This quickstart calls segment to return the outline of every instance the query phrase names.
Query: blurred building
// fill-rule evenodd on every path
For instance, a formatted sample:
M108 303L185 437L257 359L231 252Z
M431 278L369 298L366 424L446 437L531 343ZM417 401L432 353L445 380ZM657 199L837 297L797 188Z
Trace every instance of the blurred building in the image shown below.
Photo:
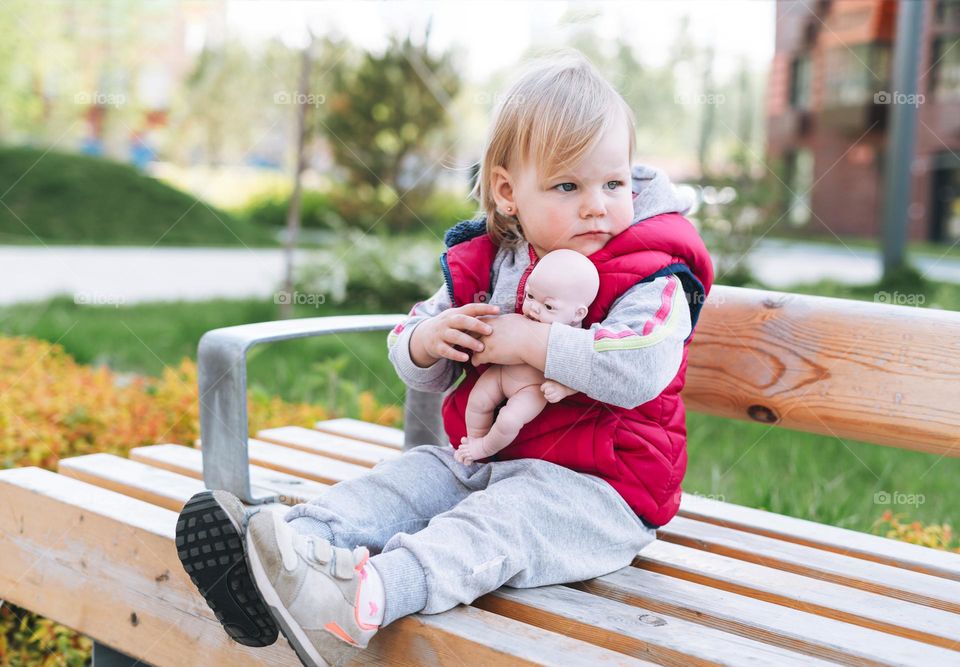
M783 165L792 198L787 220L815 235L829 234L878 237L882 223L884 159L888 143L890 109L896 104L916 104L918 109L909 228L910 239L949 242L960 240L960 0L918 0L926 3L916 98L890 89L898 3L891 0L795 0L777 3L775 52L767 96L768 161Z
M74 100L86 107L84 134L80 149L89 154L107 154L116 159L128 160L141 167L154 158L161 135L169 123L169 116L175 90L189 75L199 51L205 46L222 44L226 34L227 0L189 1L175 3L152 3L133 6L122 3L95 4L67 3L60 17L65 37L72 40L82 39L86 53L76 72L85 89Z

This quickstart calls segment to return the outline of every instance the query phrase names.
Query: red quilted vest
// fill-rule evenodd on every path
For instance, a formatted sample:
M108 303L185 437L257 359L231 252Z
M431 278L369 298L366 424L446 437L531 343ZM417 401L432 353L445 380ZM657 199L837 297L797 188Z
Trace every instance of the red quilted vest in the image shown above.
M678 511L681 485L687 464L685 410L679 393L684 386L688 347L692 334L685 341L682 361L676 375L659 396L631 410L602 403L579 392L555 404L548 403L541 413L522 428L515 441L488 460L537 458L603 478L615 488L646 524L658 527L668 522ZM713 281L713 262L692 224L680 214L667 213L640 220L609 241L606 246L589 257L599 271L600 289L583 323L584 329L604 319L614 301L636 283L675 273L684 285L694 325ZM481 300L492 292L490 272L497 248L485 231L482 220L462 222L447 234L448 249L440 259L454 307ZM466 433L464 415L469 393L486 365L475 368L467 363L463 381L444 398L442 411L445 430L455 448ZM524 283L537 258L530 249L532 263L520 280L515 313L521 313Z

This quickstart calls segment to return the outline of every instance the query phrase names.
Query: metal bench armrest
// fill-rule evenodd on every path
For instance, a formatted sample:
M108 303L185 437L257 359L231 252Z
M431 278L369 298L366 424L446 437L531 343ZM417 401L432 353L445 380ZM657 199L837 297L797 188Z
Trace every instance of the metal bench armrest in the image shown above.
M390 330L404 319L405 314L336 316L273 321L221 328L209 331L201 337L198 348L198 371L203 470L204 482L209 489L225 489L248 503L272 502L276 496L251 489L249 472L246 358L248 349L257 344L332 334L342 334ZM405 403L406 411L405 446L412 442L435 442L443 431L439 416L440 394L430 394L408 389Z

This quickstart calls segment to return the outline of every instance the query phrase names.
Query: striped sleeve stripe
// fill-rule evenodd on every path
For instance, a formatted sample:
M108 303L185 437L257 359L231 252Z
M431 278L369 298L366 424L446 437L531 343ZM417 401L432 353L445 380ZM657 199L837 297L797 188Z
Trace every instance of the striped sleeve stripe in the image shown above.
M680 280L675 276L671 276L662 293L660 307L653 317L645 322L642 329L642 335L630 330L615 332L600 328L595 332L594 351L626 350L648 347L660 342L676 329L678 325L678 318L676 314L683 305L683 291L680 287Z

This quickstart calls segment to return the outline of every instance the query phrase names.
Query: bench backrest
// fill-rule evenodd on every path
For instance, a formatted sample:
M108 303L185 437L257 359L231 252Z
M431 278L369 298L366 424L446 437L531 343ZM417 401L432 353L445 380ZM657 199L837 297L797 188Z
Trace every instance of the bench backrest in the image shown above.
M688 410L778 425L794 429L951 456L960 456L960 313L956 312L715 285L703 308L689 352L687 377L683 397Z

